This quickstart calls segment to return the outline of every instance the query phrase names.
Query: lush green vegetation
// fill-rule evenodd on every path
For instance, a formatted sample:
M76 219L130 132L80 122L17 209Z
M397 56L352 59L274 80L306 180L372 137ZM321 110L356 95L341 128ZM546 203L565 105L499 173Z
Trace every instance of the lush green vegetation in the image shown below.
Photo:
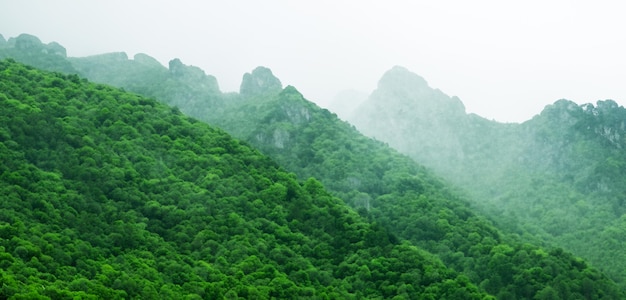
M486 219L475 214L465 200L460 199L455 191L449 191L447 185L425 169L381 143L364 137L353 127L308 101L293 86L283 89L258 89L256 93L241 95L209 93L197 93L185 98L185 86L195 86L192 81L173 89L163 89L160 93L166 103L181 105L181 110L204 121L216 125L249 142L303 179L311 177L317 178L336 195L358 210L360 214L392 231L397 236L436 254L450 267L463 274L482 289L499 297L531 298L545 290L554 290L561 298L587 294L582 289L582 277L605 278L600 273L587 267L585 263L558 249L547 251L500 232ZM136 84L142 81L134 77L127 82L134 82L135 91L148 94L154 91L151 77L147 77L143 88ZM607 279L599 279L605 283L594 286L612 285ZM569 269L576 265L582 268L576 272ZM180 99L188 99L188 106ZM121 65L133 63L120 61Z
M609 275L626 290L626 227L624 221L626 189L626 156L623 150L626 146L626 110L610 100L600 101L595 104L578 105L564 99L546 107L540 115L522 124L502 124L465 113L459 100L432 89L416 75L402 69L393 69L384 76L378 89L352 116L351 120L366 134L377 137L418 161L427 165L471 194L475 205L495 218L498 226L532 239L562 247L586 259Z
M44 73L9 60L0 62L0 193L0 298L22 299L117 298L152 299L177 298L199 299L338 298L457 299L479 299L487 296L465 276L445 267L437 257L397 239L380 226L369 222L327 192L317 180L298 181L266 157L218 129L212 128L152 100L105 86L92 84L73 75ZM611 292L600 287L599 292Z
M458 191L450 191L448 185L414 162L392 150L382 143L365 138L354 127L337 119L335 115L308 102L292 86L279 91L272 89L244 95L220 93L216 86L201 84L210 82L210 76L198 73L196 69L170 63L170 69L145 68L146 59L122 59L102 61L103 56L72 60L76 68L91 78L115 78L115 82L128 90L156 97L166 103L176 105L184 112L222 128L255 146L287 169L296 173L301 180L313 177L318 178L325 187L351 205L378 230L389 230L401 241L405 240L438 255L448 267L461 274L458 280L467 280L483 291L503 299L606 298L618 298L622 296L613 283L582 260L558 248L545 249L529 243L528 235L521 238L501 232L460 198ZM471 115L480 122L460 124L478 127L477 133L509 131ZM500 224L524 234L530 231L525 226L517 226L514 218L505 224L498 218ZM488 160L488 152L476 152L483 162L500 167L504 175L506 165ZM473 147L477 149L498 149L497 145L479 139ZM501 177L501 172L493 172L485 181ZM480 178L481 172L469 169L468 174ZM114 72L109 70L132 70L132 72ZM489 196L482 199L486 202L493 197ZM98 65L108 65L103 70Z
M592 296L585 292L582 282L602 278L605 283L593 283L594 288L609 283L609 291L615 286L596 270L589 268L585 262L558 248L546 250L525 242L521 239L501 232L486 219L476 214L464 199L459 198L457 191L450 190L445 183L407 157L403 156L381 143L364 137L353 127L304 99L292 86L282 91L262 94L248 99L232 109L232 115L222 113L212 121L241 136L288 168L303 177L314 176L366 217L388 228L401 239L405 239L440 256L447 265L467 276L484 290L502 299L529 299L549 294L560 298L577 297L604 297L603 293ZM608 297L617 297L617 293Z
M531 207L526 203L518 200L518 196L511 196L512 202L507 209L510 216L517 210L516 218L523 224L544 224L540 228L528 226L539 233L543 231L557 243L588 259L595 265L601 268L626 287L626 210L626 154L623 150L626 146L626 110L610 100L598 101L596 105L588 104L579 106L570 101L562 100L549 106L537 117L521 125L521 129L526 131L529 148L525 149L525 163L521 173L526 177L523 185L506 185L503 194L525 193L527 198L536 199Z

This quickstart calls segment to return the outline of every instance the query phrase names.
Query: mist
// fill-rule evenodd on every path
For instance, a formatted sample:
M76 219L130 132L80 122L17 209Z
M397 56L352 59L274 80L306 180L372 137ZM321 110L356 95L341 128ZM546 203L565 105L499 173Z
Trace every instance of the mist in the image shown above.
M68 48L68 56L84 56L125 50L131 58L135 53L145 53L165 64L178 57L183 63L200 67L208 74L216 76L222 91L238 91L242 75L258 66L267 66L287 85L293 85L309 99L324 107L328 106L340 91L351 89L368 93L374 90L379 77L394 65L404 66L426 78L432 86L461 99L469 112L504 122L521 122L529 119L555 100L565 98L581 103L594 102L599 99L613 99L623 105L626 98L626 62L621 55L626 52L626 42L621 29L626 27L626 20L619 14L624 8L622 3L554 1L548 3L537 1L509 4L494 1L433 3L429 2L389 1L384 3L356 1L301 3L285 1L242 1L214 4L185 1L176 3L145 1L124 2L120 1L92 2L74 0L58 1L0 1L0 27L5 38L27 33L37 36L45 43L55 41Z

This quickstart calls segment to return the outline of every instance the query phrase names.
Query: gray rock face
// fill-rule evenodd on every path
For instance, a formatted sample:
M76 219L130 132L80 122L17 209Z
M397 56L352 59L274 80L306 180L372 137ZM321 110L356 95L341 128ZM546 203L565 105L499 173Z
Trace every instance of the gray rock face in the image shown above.
M278 78L273 75L271 70L265 67L260 66L254 69L252 73L248 73L244 74L240 88L240 94L245 96L252 95L261 94L269 92L273 92L282 90L282 84Z

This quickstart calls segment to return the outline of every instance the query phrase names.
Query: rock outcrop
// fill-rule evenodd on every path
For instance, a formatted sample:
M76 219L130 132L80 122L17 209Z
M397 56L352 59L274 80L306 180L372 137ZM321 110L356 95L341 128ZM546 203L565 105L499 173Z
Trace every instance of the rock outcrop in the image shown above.
M278 78L274 76L270 69L265 67L259 66L250 73L244 74L240 88L240 94L245 96L261 94L271 92L276 92L282 90L282 84Z
M67 57L66 49L58 43L54 42L47 44L42 43L38 37L32 35L26 34L22 34L15 38L10 38L7 43L9 47L13 47L19 51L36 53L40 52L44 54L51 54L58 55L63 57ZM1 40L0 44L2 44Z
M189 87L195 90L201 90L218 92L219 88L217 80L214 76L208 75L201 69L197 67L193 66L184 65L180 59L176 58L169 62L169 71L172 78L178 81L182 81Z

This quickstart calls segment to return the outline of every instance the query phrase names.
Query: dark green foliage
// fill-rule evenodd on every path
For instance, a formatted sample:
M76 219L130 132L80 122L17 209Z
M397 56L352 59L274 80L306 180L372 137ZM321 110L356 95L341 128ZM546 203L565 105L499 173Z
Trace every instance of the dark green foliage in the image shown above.
M464 274L466 279L480 285L482 289L501 298L531 299L541 291L547 295L550 287L567 285L569 289L561 291L560 297L569 298L583 293L582 281L590 280L604 292L589 294L589 298L618 297L619 293L613 282L597 271L584 264L572 267L580 261L561 250L547 251L500 232L486 219L475 214L466 202L447 188L445 183L423 168L381 143L364 137L348 124L341 121L332 114L307 101L291 86L272 95L265 94L247 101L232 109L232 115L223 113L208 120L246 139L290 170L303 177L312 176L320 178L324 185L357 209L363 215L389 229L398 237L439 255L447 265ZM243 116L234 118L235 113Z
M331 113L307 101L291 86L279 91L252 92L243 97L237 94L222 94L215 88L202 89L207 78L198 72L190 71L194 75L180 76L182 67L170 64L170 71L147 68L127 59L120 59L109 67L115 70L133 70L133 76L125 76L128 72L115 72L97 67L99 58L73 59L76 68L85 71L85 66L92 66L87 75L91 78L104 78L135 92L157 97L166 103L180 107L181 111L220 127L256 146L300 178L317 177L324 186L358 210L360 215L374 223L371 231L363 236L363 243L368 246L406 240L437 254L449 267L462 274L444 281L444 286L458 294L442 292L441 287L428 288L421 292L441 293L430 298L467 298L463 291L473 293L471 289L458 288L458 284L469 282L501 299L550 298L556 294L561 298L620 298L621 294L610 280L578 259L560 250L544 250L536 246L524 243L529 238L520 239L500 232L486 219L481 216L443 182L409 159L400 155L382 143L365 138L353 127L339 120ZM466 172L465 178L484 179L483 187L489 187L494 179L515 178L515 173L504 177L507 165L488 158L503 145L513 148L515 137L507 134L516 126L501 127L476 116L468 116L473 122L466 122L457 116L449 118L458 124L447 128L471 126L477 134L465 137L476 151L467 153L476 156L478 162L497 169L491 173L483 173L479 170L448 164L447 171ZM294 190L282 183L270 187L266 196L281 195L289 199ZM421 147L426 151L441 151L449 161L460 161L458 152L431 147L426 143ZM163 135L172 125L156 118L151 124L156 134ZM479 137L492 131L506 137L496 145ZM312 249L323 257L333 253L333 248L315 245ZM118 123L111 134L137 134ZM414 287L392 284L383 285L390 290L414 291ZM307 181L304 188L310 193L321 185L316 181ZM231 150L214 145L211 150L214 155L227 154ZM433 136L445 144L451 132ZM333 246L342 248L353 240L337 240ZM104 109L98 120L105 122L111 112ZM343 268L368 276L365 268ZM309 214L293 211L293 216L308 220ZM290 284L277 280L274 286L289 289ZM449 102L450 109L459 110L459 100ZM135 179L133 175L119 174L120 180ZM369 266L369 278L374 278L374 266ZM420 128L409 128L406 132L417 133ZM422 280L440 280L437 275ZM192 168L195 161L189 161L185 166ZM517 157L518 151L512 151L509 157ZM317 222L314 226L325 228L324 223ZM219 173L209 177L225 178ZM411 117L411 111L404 111L405 115ZM385 234L390 229L394 235Z
M0 196L0 298L25 299L103 299L240 298L264 299L275 298L348 299L370 298L423 299L480 299L487 296L465 276L445 267L438 258L405 242L399 242L383 228L369 222L324 190L320 182L312 178L301 183L266 157L221 131L181 115L178 111L144 98L105 86L92 84L71 75L45 73L8 60L0 61Z
M514 249L510 254L526 251L544 251L534 246L526 245L502 234L487 220L478 216L471 210L466 202L447 189L445 184L425 169L381 143L364 137L355 128L340 120L333 114L305 100L295 88L289 86L281 91L269 92L265 91L240 97L236 95L202 94L195 95L194 99L210 98L210 101L193 103L190 107L181 106L181 110L200 119L219 126L247 141L302 178L318 177L328 189L358 210L360 214L390 230L401 239L409 241L439 255L446 263L488 292L522 298L563 282L577 282L589 275L567 270L571 258L550 256L546 259L563 267L558 271L566 275L557 277L556 273L536 279L522 276L528 269L544 267L536 257L520 255L515 265L506 259L492 260L492 248L499 247ZM617 293L612 283L594 270L590 270L598 284L612 295ZM563 295L573 295L581 288L580 284L575 284ZM164 94L165 102L178 103L174 94L170 95ZM375 235L370 235L367 240L375 242L381 239Z

